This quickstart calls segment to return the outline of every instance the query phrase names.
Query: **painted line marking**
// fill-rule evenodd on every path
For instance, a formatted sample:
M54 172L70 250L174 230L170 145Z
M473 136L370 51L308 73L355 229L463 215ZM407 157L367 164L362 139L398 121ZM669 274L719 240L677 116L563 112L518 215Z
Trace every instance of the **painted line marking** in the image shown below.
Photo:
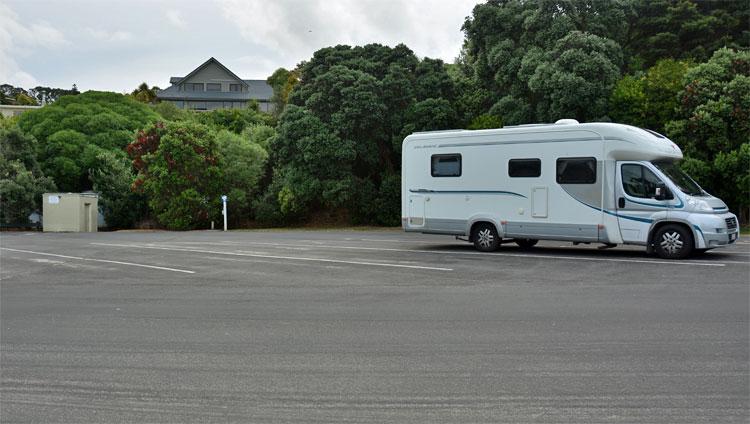
M731 263L746 264L743 262L731 262L723 261L720 263L715 263L684 261L636 259L600 258L588 257L552 255L501 253L477 252L470 252L450 250L423 250L392 248L364 247L358 246L345 246L323 245L314 245L319 248L359 250L376 251L408 252L434 254L461 255L496 256L502 256L528 258L593 261L617 262L657 264L662 264L686 266L697 266L724 267L726 263ZM281 243L259 242L252 242L248 241L243 244L256 245L263 245L280 247L295 246L290 244ZM180 245L175 247L181 249Z
M260 258L317 262L372 266L401 268L445 271L453 271L453 268L436 267L373 262L359 261L352 261L320 258L300 257L259 254L236 252L227 252L198 249L184 248L177 246L172 247L166 246L143 245L123 244L95 243L89 243L93 245L116 247L126 247L163 250L172 251L178 251L198 253L223 255L253 257Z
M1 249L16 252L33 254L77 260L98 262L115 264L161 270L193 274L195 273L194 271L151 265L134 263L119 261L99 259L87 258L41 252L7 248L0 248Z

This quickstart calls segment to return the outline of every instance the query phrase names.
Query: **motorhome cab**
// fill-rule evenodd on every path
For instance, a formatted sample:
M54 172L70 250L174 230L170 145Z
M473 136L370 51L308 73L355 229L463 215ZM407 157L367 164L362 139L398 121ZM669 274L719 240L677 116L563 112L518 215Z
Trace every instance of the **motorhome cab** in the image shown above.
M561 120L554 124L525 125L488 130L437 131L412 134L404 140L402 152L402 224L404 231L465 236L481 251L493 251L502 243L512 241L523 247L532 247L539 240L558 240L579 243L600 243L607 247L623 244L642 245L664 258L685 258L695 251L702 251L736 242L739 230L736 216L729 212L725 203L706 192L675 165L683 157L680 148L664 136L649 130L613 123L579 123L574 120Z

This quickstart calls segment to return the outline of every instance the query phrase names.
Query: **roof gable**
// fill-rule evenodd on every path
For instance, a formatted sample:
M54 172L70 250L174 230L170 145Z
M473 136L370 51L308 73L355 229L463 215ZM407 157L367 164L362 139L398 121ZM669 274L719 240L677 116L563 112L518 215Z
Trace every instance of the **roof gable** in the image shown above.
M217 60L212 57L209 59L194 70L173 84L180 84L188 81L195 76L205 69L212 65L219 68L219 69L238 82L248 87L248 84L227 68Z

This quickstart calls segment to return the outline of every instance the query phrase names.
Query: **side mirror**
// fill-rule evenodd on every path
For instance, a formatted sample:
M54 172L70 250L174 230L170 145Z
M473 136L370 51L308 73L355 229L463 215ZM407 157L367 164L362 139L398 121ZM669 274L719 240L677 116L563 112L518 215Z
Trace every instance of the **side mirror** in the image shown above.
M654 198L657 200L666 200L668 197L668 190L663 182L658 182L655 189Z

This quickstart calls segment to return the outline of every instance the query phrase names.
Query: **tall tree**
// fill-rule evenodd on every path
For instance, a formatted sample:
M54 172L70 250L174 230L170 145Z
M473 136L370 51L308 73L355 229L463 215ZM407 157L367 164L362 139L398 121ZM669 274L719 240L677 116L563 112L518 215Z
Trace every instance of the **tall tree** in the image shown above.
M288 97L292 90L299 82L298 70L288 70L284 68L278 68L267 80L268 84L273 88L273 95L271 100L274 106L274 114L277 118L282 113L288 101Z
M619 1L590 0L552 1L496 0L475 6L472 14L464 23L465 42L462 54L463 64L470 69L471 80L489 95L480 96L470 93L475 99L464 102L473 105L477 113L489 113L502 119L504 123L511 124L546 121L554 117L570 116L586 119L603 118L606 111L606 102L592 101L592 94L608 96L608 91L619 77L620 68L623 60L618 41L624 38L627 32L626 17L632 12L629 4ZM584 97L589 103L576 102Z
M159 122L139 133L135 141L128 146L128 151L138 172L138 176L134 183L134 189L147 195L150 207L161 224L170 229L183 230L205 227L211 219L217 219L222 185L220 169L218 165L219 155L215 133L208 126L192 122L176 122L163 124Z
M79 192L105 186L103 182L108 172L118 171L117 178L131 181L134 177L125 149L137 130L155 121L158 117L149 107L126 96L114 93L88 91L76 96L63 96L53 103L42 108L26 112L19 119L18 125L26 133L35 137L39 142L37 149L40 165L45 175L52 177L61 191ZM103 191L102 204L124 198L134 201L126 207L132 210L142 210L142 198L117 194L117 198L103 198L116 191ZM120 166L103 166L102 157L110 162L116 160L125 164L129 179ZM108 214L117 210L105 208L105 219L114 223L123 223L121 218Z
M722 47L738 48L750 46L750 30L748 26L750 19L750 4L745 1L706 1L684 0L636 0L633 4L633 13L628 14L628 28L627 35L622 43L630 70L637 70L652 66L659 60L668 58L701 61L707 60L713 52Z
M45 177L36 160L36 140L31 136L25 134L16 127L8 129L0 129L0 224L23 225L28 224L28 216L33 212L40 209L42 193L57 190L51 178Z
M689 158L684 165L709 191L725 200L733 210L739 212L745 223L750 215L748 209L750 205L750 52L721 49L714 53L710 60L688 70L683 78L684 88L679 94L678 119L667 124L667 135L678 143Z
M270 146L273 179L266 194L258 204L260 218L271 222L307 218L316 212L341 217L354 222L398 224L400 148L404 135L411 131L453 128L459 125L454 105L455 88L442 61L430 59L420 60L404 45L389 47L373 44L359 47L338 46L321 49L299 67L299 83L291 93L285 112L280 117L277 136Z

